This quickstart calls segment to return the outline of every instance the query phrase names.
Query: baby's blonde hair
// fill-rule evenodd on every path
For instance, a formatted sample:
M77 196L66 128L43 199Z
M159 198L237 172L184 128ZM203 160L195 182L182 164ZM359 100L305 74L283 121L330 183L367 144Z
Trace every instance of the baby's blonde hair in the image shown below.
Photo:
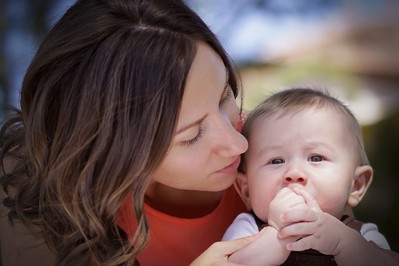
M282 117L287 115L296 113L313 108L317 110L323 108L329 108L336 112L341 120L346 126L349 132L348 137L352 139L353 147L356 152L359 165L369 165L369 161L365 150L361 128L357 119L348 107L338 99L330 95L330 93L326 90L319 90L303 87L296 87L290 89L284 90L276 93L269 97L252 111L251 111L246 120L242 132L242 134L249 140L250 135L253 123L260 118L267 118L273 116ZM240 171L246 173L246 157L244 153L240 167Z

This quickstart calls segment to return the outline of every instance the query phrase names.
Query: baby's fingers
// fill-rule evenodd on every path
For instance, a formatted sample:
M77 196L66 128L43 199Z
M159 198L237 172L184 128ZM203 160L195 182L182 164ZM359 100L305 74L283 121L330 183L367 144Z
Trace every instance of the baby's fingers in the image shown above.
M298 251L298 252L310 249L312 248L311 241L312 236L303 236L305 237L301 237L296 241L287 243L286 246L287 250L294 251Z
M306 203L309 207L311 209L315 211L316 211L320 212L321 210L319 205L317 201L310 193L305 190L297 188L294 188L293 191L299 195L301 195L304 199Z
M296 239L302 238L306 236L311 235L314 231L312 228L311 223L303 222L297 222L299 223L294 223L287 226L283 228L278 232L278 236L279 238L296 237Z
M318 218L317 212L314 211L310 209L293 209L284 213L281 217L282 222L290 224L292 223L305 222L313 222L317 220Z

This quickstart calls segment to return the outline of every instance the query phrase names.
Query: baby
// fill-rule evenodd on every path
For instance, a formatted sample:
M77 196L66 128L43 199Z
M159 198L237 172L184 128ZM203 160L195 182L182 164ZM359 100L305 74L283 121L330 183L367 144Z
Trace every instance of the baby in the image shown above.
M240 173L237 182L237 188L251 213L240 214L226 232L223 239L228 240L258 233L263 228L258 239L245 248L229 257L232 262L255 265L367 265L365 263L398 265L398 255L390 250L385 238L373 223L363 223L353 218L352 209L360 203L372 181L373 170L369 163L364 147L361 130L357 120L349 109L337 99L321 91L305 88L297 88L283 91L275 94L266 100L250 113L243 127L243 133L249 142L249 150L243 155Z

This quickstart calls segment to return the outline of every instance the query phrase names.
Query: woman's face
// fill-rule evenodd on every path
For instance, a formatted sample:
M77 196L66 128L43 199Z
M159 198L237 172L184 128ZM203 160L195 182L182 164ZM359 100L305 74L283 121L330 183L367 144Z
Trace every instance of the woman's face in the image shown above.
M216 52L204 43L200 43L188 76L177 126L171 146L165 158L152 177L154 181L172 188L186 190L209 191L222 191L231 185L235 180L241 154L247 150L248 144L245 138L236 130L239 117L239 113L232 90L228 84L227 72L222 60Z

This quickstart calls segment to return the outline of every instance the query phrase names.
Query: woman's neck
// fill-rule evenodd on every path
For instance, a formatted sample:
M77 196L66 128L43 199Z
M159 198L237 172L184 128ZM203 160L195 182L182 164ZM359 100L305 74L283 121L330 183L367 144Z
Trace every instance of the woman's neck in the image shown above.
M212 212L219 204L225 191L215 192L184 190L174 188L155 182L147 189L145 201L149 206L159 211L172 216L189 219L202 217Z

